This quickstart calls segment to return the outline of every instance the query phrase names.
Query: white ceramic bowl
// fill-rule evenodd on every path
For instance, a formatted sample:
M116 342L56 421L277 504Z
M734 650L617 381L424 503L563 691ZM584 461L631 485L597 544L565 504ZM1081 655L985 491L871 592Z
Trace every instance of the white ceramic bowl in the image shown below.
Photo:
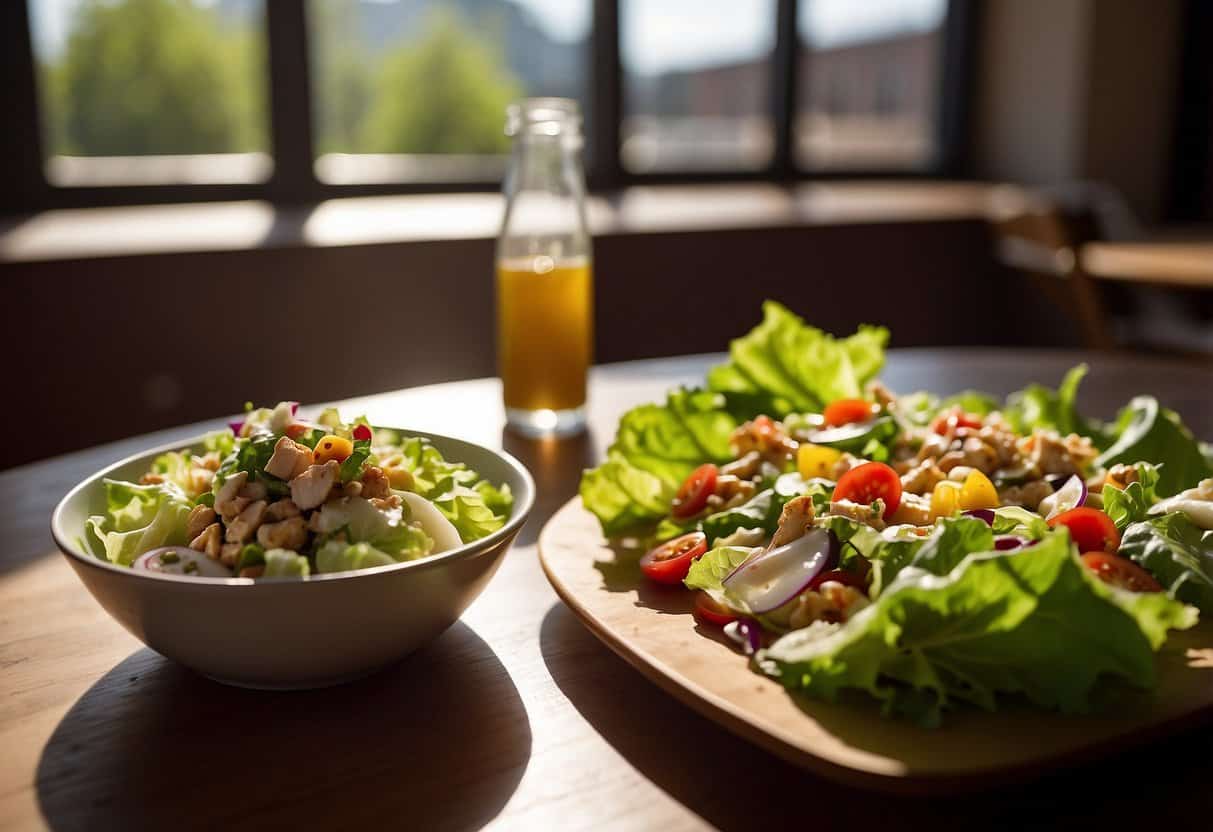
M528 470L512 456L457 439L416 431L398 431L404 435L429 438L448 460L463 462L493 483L507 482L514 494L513 512L504 527L490 536L427 559L356 571L280 580L202 578L161 574L114 565L91 556L82 543L85 519L104 510L103 478L137 480L157 455L169 450L201 447L202 438L183 441L135 455L98 472L72 489L55 508L51 523L54 540L89 591L109 614L150 648L220 682L254 688L293 689L320 687L352 680L395 662L449 628L485 587L532 509L535 487Z

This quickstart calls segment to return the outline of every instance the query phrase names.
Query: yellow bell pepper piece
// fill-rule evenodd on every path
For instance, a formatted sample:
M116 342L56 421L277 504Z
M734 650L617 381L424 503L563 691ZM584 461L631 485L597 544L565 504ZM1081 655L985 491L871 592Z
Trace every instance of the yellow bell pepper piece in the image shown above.
M832 479L834 466L841 457L841 452L833 448L807 443L799 445L797 452L797 466L801 476L807 479L818 477Z
M314 459L317 464L322 464L330 460L343 461L353 453L353 444L350 439L334 435L325 435L317 444L314 450Z
M995 487L986 475L977 470L973 470L967 475L961 488L959 499L959 506L962 511L978 509L994 509L1000 506L999 498Z
M960 510L960 504L961 484L951 481L945 480L938 483L932 491L930 502L930 516L931 520L954 515Z

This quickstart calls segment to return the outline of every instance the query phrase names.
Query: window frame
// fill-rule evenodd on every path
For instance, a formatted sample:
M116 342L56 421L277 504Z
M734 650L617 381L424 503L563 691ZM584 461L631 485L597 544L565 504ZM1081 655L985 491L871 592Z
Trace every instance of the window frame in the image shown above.
M0 86L0 108L11 114L17 129L0 132L0 179L13 187L0 188L0 213L16 213L61 208L258 199L278 204L301 204L342 197L416 193L498 191L499 180L475 180L342 184L322 182L316 174L306 0L267 0L265 4L270 150L274 168L266 181L256 183L57 186L48 181L42 144L41 123L28 2L0 3L0 52L9 55L9 83ZM936 159L924 169L805 170L797 165L794 150L800 44L796 16L800 0L776 0L776 34L768 94L776 141L771 161L764 168L748 171L630 172L620 163L620 121L623 109L618 0L593 0L589 42L586 114L587 178L592 191L610 191L634 185L751 182L793 183L818 180L964 178L968 171L967 144L978 0L948 0L943 26Z

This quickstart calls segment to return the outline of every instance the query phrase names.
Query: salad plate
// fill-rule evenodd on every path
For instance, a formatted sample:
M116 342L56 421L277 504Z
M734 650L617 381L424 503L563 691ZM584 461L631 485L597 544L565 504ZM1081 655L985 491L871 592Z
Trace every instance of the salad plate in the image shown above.
M842 339L817 330L777 303L767 302L760 326L731 342L728 357L701 382L625 412L603 463L583 473L579 498L558 512L539 539L544 568L558 593L605 642L676 696L781 754L825 773L895 789L944 790L1025 774L1164 732L1206 714L1213 699L1213 449L1188 430L1181 415L1149 394L1132 395L1111 422L1089 418L1080 407L1085 364L1070 368L1056 388L1036 382L1002 399L971 390L944 397L929 391L892 391L878 380L889 331L869 325Z

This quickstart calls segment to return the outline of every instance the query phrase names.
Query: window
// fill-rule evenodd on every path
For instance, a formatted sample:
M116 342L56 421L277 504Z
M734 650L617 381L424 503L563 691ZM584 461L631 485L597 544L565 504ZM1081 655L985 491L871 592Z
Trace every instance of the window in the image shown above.
M944 0L803 0L799 7L798 27L802 45L798 71L801 84L795 128L797 161L805 170L925 169L935 161L941 76L942 28L946 9Z
M585 100L591 0L504 0L456 3L352 0L308 0L318 177L324 182L495 180L502 175L510 142L503 132L505 108L510 102L524 96L559 96Z
M264 16L261 0L220 0L185 2L158 0L126 0L108 3L83 0L33 0L30 5L32 44L36 62L46 176L52 184L64 186L179 182L255 182L267 179L271 167L266 113Z
M0 190L0 207L20 211L81 205L250 198L303 203L343 195L496 188L505 166L504 106L520 96L555 95L579 99L585 120L587 172L595 189L609 189L640 182L745 179L784 182L824 175L959 174L970 0L271 0L29 0L0 4L0 54L15 56L13 82L0 86L0 106L16 125L40 125L40 130L5 133L10 153L0 154L0 175L17 186Z
M759 169L771 162L774 134L770 105L771 55L775 39L775 0L622 0L620 7L621 56L624 75L624 116L621 127L621 160L626 170L637 171Z

